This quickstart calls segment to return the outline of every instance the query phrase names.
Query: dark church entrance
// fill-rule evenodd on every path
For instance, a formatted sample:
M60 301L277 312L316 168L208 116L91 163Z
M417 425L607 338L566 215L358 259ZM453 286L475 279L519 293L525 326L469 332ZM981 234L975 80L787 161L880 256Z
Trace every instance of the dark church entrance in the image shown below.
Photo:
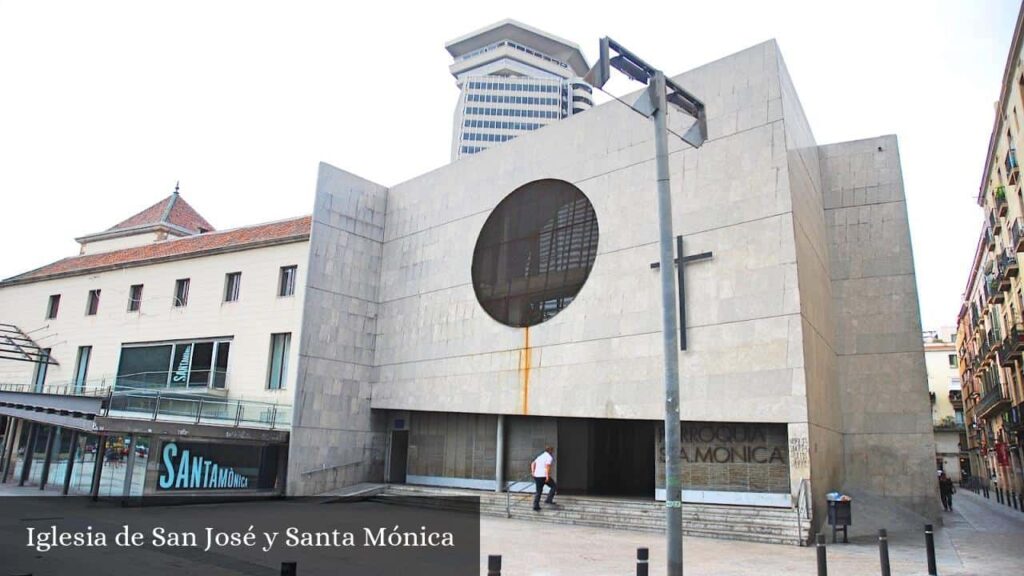
M556 479L559 485L559 491L566 494L578 494L653 498L655 490L655 435L657 431L655 422L626 420L565 418L558 418L558 444L556 448Z

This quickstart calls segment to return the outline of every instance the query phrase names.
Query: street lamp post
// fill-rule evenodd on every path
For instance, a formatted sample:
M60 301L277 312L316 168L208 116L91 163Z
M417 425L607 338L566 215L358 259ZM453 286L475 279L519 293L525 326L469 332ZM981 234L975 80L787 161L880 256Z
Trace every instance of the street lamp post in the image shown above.
M676 289L674 273L672 218L668 156L668 138L667 115L669 102L694 118L696 122L681 138L696 148L706 140L706 122L703 103L673 82L667 80L663 72L652 67L608 37L601 39L599 61L584 79L600 90L608 80L610 68L614 67L633 79L647 84L648 90L630 107L654 121L659 224L660 272L662 303L663 345L665 378L665 466L667 562L667 575L683 576L681 493L679 371L678 356L679 346L676 311ZM684 266L683 254L679 253L678 267ZM613 50L617 56L610 57Z

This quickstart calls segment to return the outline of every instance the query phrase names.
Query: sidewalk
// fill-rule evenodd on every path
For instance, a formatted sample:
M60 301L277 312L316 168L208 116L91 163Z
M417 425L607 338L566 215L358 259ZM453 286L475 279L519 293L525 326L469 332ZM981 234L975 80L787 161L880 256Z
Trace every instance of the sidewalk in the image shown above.
M487 554L503 555L503 574L518 576L565 576L583 574L634 575L636 547L650 548L650 575L664 574L665 534L608 530L484 517L481 521L481 574L485 574ZM944 526L936 530L935 540L938 572L942 575L1019 574L1024 568L1024 513L961 490L954 498L954 512L944 512ZM804 548L701 538L684 538L684 571L687 576L703 575L768 576L783 574L789 576L816 574L816 551L813 546ZM827 544L828 572L835 576L880 574L877 539L870 537L851 538L850 544ZM890 532L890 558L893 575L927 574L925 541L923 529L919 532Z

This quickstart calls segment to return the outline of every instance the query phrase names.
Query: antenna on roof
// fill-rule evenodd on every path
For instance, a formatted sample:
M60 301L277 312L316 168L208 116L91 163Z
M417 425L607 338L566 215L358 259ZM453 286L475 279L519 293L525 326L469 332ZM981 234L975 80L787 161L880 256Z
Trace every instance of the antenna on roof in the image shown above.
M180 181L179 179L176 183L174 191L174 193L176 196L179 192L179 187Z

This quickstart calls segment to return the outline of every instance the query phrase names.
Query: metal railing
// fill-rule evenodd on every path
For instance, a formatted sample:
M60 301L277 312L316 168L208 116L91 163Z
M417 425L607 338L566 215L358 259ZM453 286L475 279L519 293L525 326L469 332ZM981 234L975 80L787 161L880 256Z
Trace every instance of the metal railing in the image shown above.
M519 478L518 480L506 481L504 487L504 491L506 495L506 517L511 519L511 510L513 505L511 496L513 493L517 494L517 505L522 502L524 495L532 498L536 490L535 480L534 482L532 475L527 475ZM524 487L521 487L517 490L512 489L518 484L528 484ZM528 487L532 491L526 491Z
M809 479L801 479L794 505L798 522L798 538L800 546L805 546L808 542L804 539L802 526L805 518L810 526L811 519L810 486Z
M198 424L225 425L235 427L265 427L271 429L291 427L292 406L247 400L195 397L159 390L154 394L151 390L118 388L109 397L106 415L110 417L125 417L129 415L146 415L152 421L177 421Z
M237 427L253 427L275 429L289 429L292 423L292 407L288 405L248 400L214 397L197 394L202 388L167 389L137 388L122 385L118 386L103 383L87 385L70 383L46 385L38 389L34 384L0 382L0 392L13 392L106 398L103 415L112 418L137 418L141 416L154 421L172 421L199 424L208 424Z

